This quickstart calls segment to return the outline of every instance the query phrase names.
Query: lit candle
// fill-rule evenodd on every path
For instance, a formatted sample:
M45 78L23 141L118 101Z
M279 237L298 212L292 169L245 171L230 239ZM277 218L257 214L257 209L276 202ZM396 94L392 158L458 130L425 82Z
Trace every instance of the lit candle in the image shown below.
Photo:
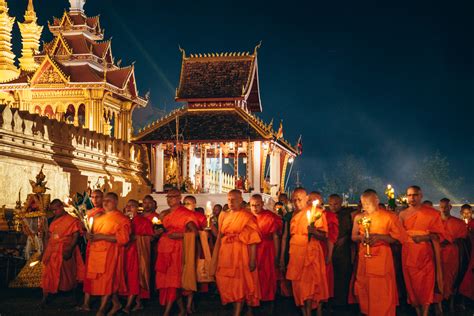
M94 217L90 217L92 218L89 218L89 228L91 232L92 230L94 219Z
M159 225L160 223L160 221L158 217L153 217L152 222L154 225Z
M206 215L211 216L212 214L212 205L211 201L207 201L206 206Z
M30 267L32 267L36 266L39 262L38 260L36 261L34 261L29 264Z
M306 213L307 218L308 222L308 225L312 224L311 223L311 217L312 215L310 210L309 209Z

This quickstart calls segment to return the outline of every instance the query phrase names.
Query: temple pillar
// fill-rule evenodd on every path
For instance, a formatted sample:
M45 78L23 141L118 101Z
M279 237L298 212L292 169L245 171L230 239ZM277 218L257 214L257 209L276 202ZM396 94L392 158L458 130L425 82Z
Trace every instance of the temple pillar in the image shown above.
M184 148L184 144L183 143L182 158L182 175L183 183L184 183L188 175L188 167L189 157L188 159L189 150Z
M83 128L85 128L91 130L90 126L91 124L91 109L89 104L85 104L85 113L84 124Z
M164 187L164 151L162 147L162 144L159 144L155 146L155 175L154 188L156 192L162 192Z
M195 174L195 164L194 149L194 145L191 144L189 148L189 176L194 186L195 187L196 187Z
M219 150L219 155L218 172L219 180L218 193L224 193L222 192L223 182L223 171L222 173L223 165L223 152L221 147Z
M254 190L254 192L259 193L261 192L261 181L262 183L261 174L261 157L262 145L261 141L255 141L254 143L253 141L252 160L252 166L251 164L252 172L252 177L251 182L250 182Z
M280 153L279 149L275 148L274 148L271 154L270 161L270 179L271 191L271 195L274 196L276 195L279 189L280 183Z
M208 192L208 183L207 168L206 164L207 156L207 151L206 146L207 145L203 144L201 146L201 159L202 157L201 166L202 186L203 192Z

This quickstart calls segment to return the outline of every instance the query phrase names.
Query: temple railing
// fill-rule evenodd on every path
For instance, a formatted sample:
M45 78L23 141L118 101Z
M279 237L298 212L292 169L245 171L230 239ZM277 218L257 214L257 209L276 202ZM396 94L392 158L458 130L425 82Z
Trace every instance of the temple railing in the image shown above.
M209 186L208 193L227 193L235 188L235 180L234 175L228 174L221 171L217 171L208 169L206 175L208 178L208 188Z

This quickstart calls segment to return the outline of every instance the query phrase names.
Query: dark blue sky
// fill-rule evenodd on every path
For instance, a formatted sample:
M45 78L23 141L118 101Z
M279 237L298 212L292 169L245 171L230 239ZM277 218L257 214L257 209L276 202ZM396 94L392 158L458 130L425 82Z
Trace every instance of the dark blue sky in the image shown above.
M100 14L102 26L106 28L106 37L113 36L113 54L126 65L136 60L137 80L141 92L151 91L153 107L169 110L174 109L174 90L178 84L181 56L178 50L178 43L188 52L251 51L261 39L263 44L259 54L259 71L264 120L284 118L285 137L294 142L303 133L304 153L294 168L300 171L305 184L319 186L323 170L334 168L335 161L349 154L364 159L373 175L400 187L411 183L415 162L436 151L447 157L455 174L463 176L468 186L462 194L474 198L473 130L474 108L474 4L473 0L457 1L380 1L250 1L160 1L88 0L84 9L89 16ZM40 21L43 25L54 16L61 16L69 1L35 1ZM10 0L10 13L22 19L27 0ZM135 116L141 120L157 114L151 108ZM46 31L43 38L50 39L50 33ZM19 43L15 41L15 50L20 51Z

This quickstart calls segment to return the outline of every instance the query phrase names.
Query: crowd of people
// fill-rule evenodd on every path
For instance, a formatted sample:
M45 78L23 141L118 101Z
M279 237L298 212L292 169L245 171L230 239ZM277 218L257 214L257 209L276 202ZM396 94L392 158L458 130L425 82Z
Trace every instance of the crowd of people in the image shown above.
M442 314L444 308L462 308L465 301L474 299L474 256L470 256L474 229L471 205L462 205L462 211L472 215L464 221L450 214L452 207L448 199L441 199L438 210L423 201L423 191L417 185L407 188L408 207L398 210L387 209L373 189L366 190L361 196L359 209L344 208L339 194L330 195L326 204L320 193L298 188L291 193L291 202L286 194L280 194L272 210L265 209L262 195L254 194L246 203L239 189L228 192L226 205L213 205L212 216L196 205L196 197L190 196L182 197L180 190L170 189L166 196L169 209L159 212L152 196L146 195L141 203L130 199L122 211L118 210L118 196L112 192L104 193L99 190L92 192L91 198L94 208L88 211L89 227L66 212L62 200L53 200L49 205L55 216L50 225L45 251L42 257L43 270L42 281L43 296L42 305L47 305L51 294L71 290L81 283L85 298L78 310L91 311L91 297L101 297L97 315L114 315L120 311L128 314L144 308L143 300L154 299L155 293L164 309L164 315L170 315L175 304L180 315L192 314L197 307L193 295L219 295L222 304L232 304L233 315L240 315L245 310L249 315L264 308L273 315L275 301L282 297L292 297L303 316L310 316L315 309L318 316L324 312L337 314L338 310L356 306L359 313L372 316L395 315L397 305L405 301L421 316L427 316L432 305L434 313ZM88 242L83 253L79 250L82 237Z

